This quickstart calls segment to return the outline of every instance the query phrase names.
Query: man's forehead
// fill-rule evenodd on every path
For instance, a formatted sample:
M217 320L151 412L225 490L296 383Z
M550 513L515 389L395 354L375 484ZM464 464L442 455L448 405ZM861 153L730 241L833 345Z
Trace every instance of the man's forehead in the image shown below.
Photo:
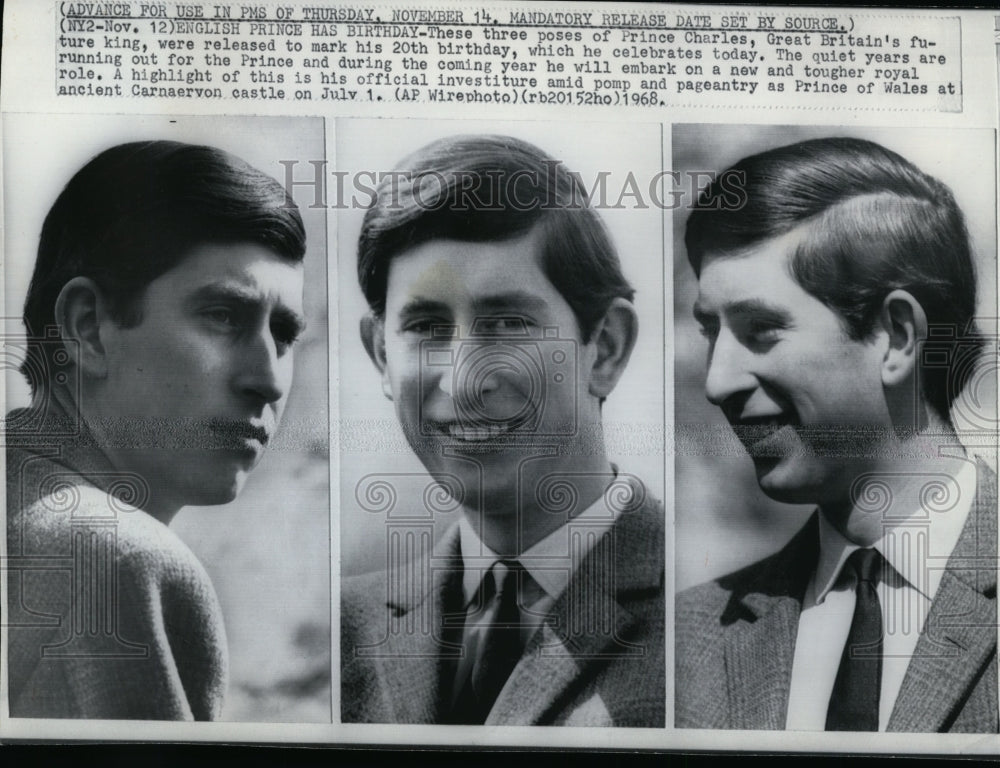
M304 268L302 262L288 260L265 246L254 244L209 244L196 248L173 268L152 283L155 289L158 282L163 290L179 290L186 294L227 293L250 300L262 300L268 297L277 297L283 302L296 305L301 304L304 279Z
M211 242L194 247L165 275L175 274L187 281L200 281L223 278L245 283L263 282L269 274L280 275L284 280L289 275L303 272L303 262L289 259L268 247L257 243L215 243Z
M427 241L402 252L392 259L389 266L388 281L389 299L404 302L417 295L467 299L471 301L490 301L501 295L544 296L555 290L542 268L539 244L536 233L532 231L519 236L503 240L477 242L440 238Z
M706 251L702 258L698 284L698 295L695 304L695 314L702 314L712 309L734 304L747 305L751 302L770 303L780 302L784 298L798 298L805 292L794 277L791 267L791 260L806 234L803 227L799 227L787 233L735 249Z
M704 281L706 272L712 271L719 273L753 272L762 268L782 272L792 278L791 261L810 234L810 225L803 224L787 232L771 237L754 241L740 246L717 249L706 249L702 255L699 271L699 285ZM750 280L751 284L759 284L762 280Z
M810 232L809 224L803 224L783 233L774 236L761 239L738 246L721 249L706 249L702 256L700 272L704 272L705 268L711 263L717 263L725 261L735 261L759 258L769 258L777 262L788 262L808 236Z

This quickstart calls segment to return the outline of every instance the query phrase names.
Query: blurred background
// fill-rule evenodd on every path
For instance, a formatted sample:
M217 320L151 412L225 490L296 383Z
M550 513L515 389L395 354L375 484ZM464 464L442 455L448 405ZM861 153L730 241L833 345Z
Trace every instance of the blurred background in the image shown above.
M689 209L685 203L673 213L674 366L675 398L676 589L680 590L746 565L779 549L797 531L814 508L784 505L770 500L759 490L751 461L733 435L719 410L704 398L704 384L707 347L690 312L697 294L697 283L686 256L683 239ZM719 172L748 155L810 138L849 136L872 140L894 151L950 187L966 217L979 273L978 317L986 319L980 330L992 336L992 355L984 360L984 376L967 402L975 411L956 409L953 415L958 430L996 423L996 258L995 137L992 131L843 127L723 125L674 125L672 133L672 168L684 174L695 170ZM980 445L969 445L970 454L984 451ZM995 445L987 454L995 465Z
M399 428L391 402L383 396L380 379L359 340L358 325L368 308L357 282L357 242L364 210L372 197L358 194L358 204L351 200L350 180L358 175L391 171L410 153L436 139L455 134L504 134L527 140L580 174L588 191L604 173L608 199L599 212L618 251L625 275L636 289L635 306L639 316L639 338L627 370L603 408L603 421L609 454L621 471L640 477L654 497L664 499L664 371L663 212L649 196L652 183L661 201L663 154L660 124L624 124L403 120L346 120L337 122L337 170L346 174L344 202L338 218L340 324L339 357L341 517L341 575L385 569L386 515L363 511L356 498L378 474L394 486L401 504L422 508L422 493L430 481ZM435 514L436 534L459 519L460 509ZM371 175L363 183L374 187Z
M280 429L239 497L229 505L182 509L170 526L193 551L211 576L223 610L230 652L230 685L223 718L230 721L331 722L330 677L330 600L328 343L326 210L310 207L313 189L299 186L294 191L307 230L305 309L309 327L296 348L294 382ZM90 157L115 144L137 140L168 139L213 145L229 151L284 183L283 159L312 170L309 161L326 158L323 119L227 117L45 115L6 114L3 121L4 207L4 333L23 334L20 318L44 216L67 181ZM5 411L28 404L31 392L17 370L7 370Z

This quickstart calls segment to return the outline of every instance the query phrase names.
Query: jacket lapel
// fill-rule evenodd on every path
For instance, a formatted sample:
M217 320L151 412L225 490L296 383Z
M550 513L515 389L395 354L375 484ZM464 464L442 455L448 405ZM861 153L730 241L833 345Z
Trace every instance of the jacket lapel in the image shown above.
M783 549L765 562L755 578L743 584L740 572L724 578L725 586L733 590L733 596L722 618L730 727L749 730L782 729L785 725L798 622L803 596L818 554L818 532L816 514Z
M930 732L948 730L984 669L996 652L997 634L996 591L997 511L996 475L983 464L979 463L977 496L958 542L950 557L898 696L888 726L888 730ZM993 720L996 716L996 693L992 697ZM991 685L995 693L996 681Z
M565 591L556 601L548 616L529 643L521 659L495 703L485 724L538 724L550 721L552 712L571 686L576 686L610 661L626 656L640 657L651 650L628 641L629 631L635 620L628 607L632 600L652 590L661 590L663 581L664 553L663 509L657 502L646 500L640 507L622 512L617 522L580 564Z
M388 721L403 723L437 723L449 692L455 665L461 652L461 573L457 526L428 552L389 570L388 620L390 632L378 652L378 663L382 669L381 678L389 685L388 702L393 714ZM445 617L459 615L457 628Z

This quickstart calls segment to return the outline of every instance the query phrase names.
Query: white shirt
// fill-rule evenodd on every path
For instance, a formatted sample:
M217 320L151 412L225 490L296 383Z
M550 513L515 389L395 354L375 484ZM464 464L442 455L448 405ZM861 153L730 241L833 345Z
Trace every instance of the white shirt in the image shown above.
M495 600L485 607L477 605L480 584L493 565L501 559L516 559L531 578L522 579L519 601L522 623L522 645L526 643L538 628L556 600L566 589L572 576L580 564L614 524L621 510L619 505L607 502L603 493L593 504L515 558L501 558L483 543L464 515L459 522L459 528L463 569L463 588L466 619L463 631L463 654L459 662L454 688L455 696L461 691L462 685L471 673L479 642L492 622L496 607Z
M976 467L970 462L954 478L959 495L956 505L944 512L935 512L923 507L886 529L885 535L873 545L891 566L876 587L882 612L884 639L878 729L884 732L949 557L958 540L976 494ZM798 626L786 722L787 730L824 730L828 706L853 617L856 599L856 576L842 567L852 552L861 548L844 538L821 514L819 518L819 561L805 593Z

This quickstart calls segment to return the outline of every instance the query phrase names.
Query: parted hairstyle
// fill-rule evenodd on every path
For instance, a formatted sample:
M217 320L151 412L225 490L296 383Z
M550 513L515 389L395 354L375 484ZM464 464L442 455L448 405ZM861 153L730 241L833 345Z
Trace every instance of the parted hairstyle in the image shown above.
M977 349L980 343L974 324L976 301L976 274L965 220L950 189L899 155L871 141L838 137L803 141L744 158L718 176L700 195L688 220L685 237L688 259L697 275L705 256L733 257L746 247L808 225L788 264L793 278L809 293L840 315L847 335L856 341L870 337L885 297L896 288L909 292L920 304L932 329L923 345L919 374L924 399L947 421L952 402L974 369L969 364L941 365L943 359L963 362L955 353L956 341ZM743 192L733 195L733 173Z
M470 242L499 242L522 236L535 227L544 227L540 268L572 309L585 342L616 297L632 299L635 292L624 276L617 253L601 219L591 206L581 178L538 148L514 137L487 135L461 135L438 140L411 154L379 182L374 202L365 213L358 244L358 274L360 286L374 315L384 316L389 269L392 259L401 252L438 238Z
M148 284L177 265L201 243L255 243L266 247L290 262L301 262L305 252L305 230L296 204L276 180L237 157L218 148L170 141L146 141L118 145L96 155L72 177L53 205L44 222L23 316L29 336L27 360L20 367L34 390L48 385L47 376L56 347L46 329L55 329L54 307L60 291L69 280L79 276L91 278L101 290L116 324L130 328L142 322L142 298Z

